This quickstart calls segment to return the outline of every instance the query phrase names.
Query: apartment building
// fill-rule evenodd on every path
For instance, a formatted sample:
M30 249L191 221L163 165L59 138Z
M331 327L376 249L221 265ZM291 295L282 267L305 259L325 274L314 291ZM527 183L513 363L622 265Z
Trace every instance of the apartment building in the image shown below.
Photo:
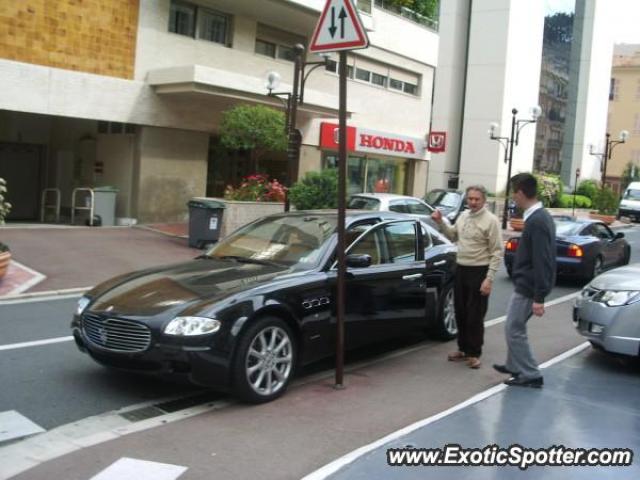
M632 45L624 44L614 46L614 53L609 96L609 105L607 129L611 136L612 142L618 140L619 132L625 130L630 133L626 143L615 145L610 160L607 165L605 182L611 186L616 192L621 193L623 174L629 165L633 166L636 172L640 171L640 45Z
M136 218L139 222L182 221L187 215L186 201L195 196L220 196L227 184L237 184L242 176L250 174L247 155L222 148L218 134L222 112L239 104L266 104L282 110L281 100L267 95L266 76L274 70L282 77L281 91L292 91L294 44L308 44L324 0L26 0L0 3L0 174L7 179L13 211L9 220L36 220L39 216L44 188L60 189L63 212L70 210L72 189L110 185L117 188L116 218ZM349 54L348 124L363 140L355 143L348 160L349 188L353 191L371 191L382 178L393 192L422 196L425 192L428 159L424 139L429 130L434 72L437 63L438 35L433 25L418 16L388 10L381 0L356 1L372 46ZM338 81L335 56L325 65L310 72L305 83L304 103L299 106L297 124L303 136L297 175L335 165L337 148L331 135L321 135L337 123ZM271 153L261 164L263 172L288 183L285 153ZM412 149L385 148L411 142ZM306 54L308 62L322 59Z

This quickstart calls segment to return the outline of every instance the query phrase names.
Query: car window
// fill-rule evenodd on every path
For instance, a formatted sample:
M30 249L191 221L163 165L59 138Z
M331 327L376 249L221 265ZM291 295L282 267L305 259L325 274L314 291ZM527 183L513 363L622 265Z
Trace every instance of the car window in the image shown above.
M380 206L380 201L375 198L353 196L348 199L347 208L350 209L373 210L379 210Z
M429 215L433 212L428 206L416 200L408 200L407 205L409 213L416 214L425 215Z
M590 227L584 228L583 224L567 221L559 220L555 222L556 228L556 235L561 236L586 235L592 235Z
M383 257L382 248L383 238L381 229L375 229L368 233L358 240L348 249L347 253L352 254L361 255L366 254L371 256L371 265L378 265L383 263Z
M437 237L430 234L429 230L424 224L420 223L425 251L432 247L433 245L437 245L445 242L441 242L438 238L439 243L435 243L434 239L437 239Z
M390 255L390 261L394 263L410 263L416 261L416 248L417 244L416 229L416 223L404 221L390 224L385 226L384 229Z
M640 189L628 189L625 193L623 197L623 199L634 200L639 200L640 202Z
M612 238L612 235L606 226L602 224L593 224L592 227L592 234L597 237L601 239L608 239Z
M401 213L410 213L408 207L405 200L398 200L396 201L390 202L389 209L389 211Z

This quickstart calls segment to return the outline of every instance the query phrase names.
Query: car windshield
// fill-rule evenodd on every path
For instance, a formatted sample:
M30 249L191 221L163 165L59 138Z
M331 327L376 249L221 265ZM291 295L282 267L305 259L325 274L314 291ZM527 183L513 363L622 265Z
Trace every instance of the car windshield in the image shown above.
M336 217L325 215L295 215L291 216L266 217L248 225L218 243L205 255L210 258L231 258L241 261L265 262L278 264L290 267L303 268L310 268L318 263L325 242L335 230L337 223Z
M373 210L378 210L380 206L380 201L376 198L353 196L348 199L347 208L350 209Z
M571 236L578 235L584 226L583 224L579 223L563 221L555 221L556 229L556 235L561 236Z
M625 193L623 198L625 199L632 200L636 200L640 201L640 190L638 189L628 189Z
M425 200L428 204L434 207L455 207L459 204L460 200L460 194L455 192L437 191L433 191L428 194Z

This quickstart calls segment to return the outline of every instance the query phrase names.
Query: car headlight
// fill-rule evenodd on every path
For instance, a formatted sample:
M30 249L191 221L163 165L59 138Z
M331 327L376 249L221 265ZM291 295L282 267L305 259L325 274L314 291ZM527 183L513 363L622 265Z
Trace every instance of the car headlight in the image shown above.
M90 302L90 298L86 297L87 296L83 296L77 301L76 314L78 316L82 314Z
M592 297L594 302L603 303L608 306L621 306L631 304L640 301L640 291L632 291L624 290L626 291L604 290Z
M211 334L217 332L220 328L221 324L219 320L204 317L182 316L175 318L168 323L164 329L164 333L168 335L183 336L190 336Z

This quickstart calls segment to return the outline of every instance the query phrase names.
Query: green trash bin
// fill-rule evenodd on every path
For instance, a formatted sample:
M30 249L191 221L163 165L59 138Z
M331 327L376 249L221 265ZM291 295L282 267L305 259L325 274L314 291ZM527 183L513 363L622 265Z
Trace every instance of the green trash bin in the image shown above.
M219 201L201 198L191 199L187 204L189 208L189 238L188 243L190 247L197 248L205 248L208 244L216 242L219 238L222 225L222 218L226 205Z

